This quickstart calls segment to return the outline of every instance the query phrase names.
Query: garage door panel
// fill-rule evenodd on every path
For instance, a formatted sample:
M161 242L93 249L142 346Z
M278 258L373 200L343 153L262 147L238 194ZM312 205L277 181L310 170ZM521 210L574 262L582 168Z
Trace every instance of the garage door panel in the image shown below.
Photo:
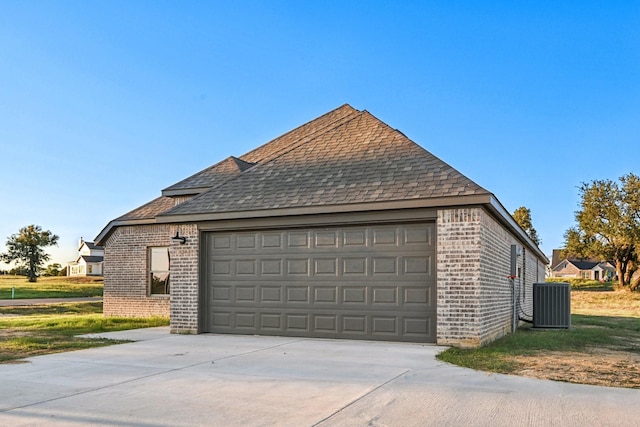
M342 303L345 305L357 306L361 306L366 305L367 299L367 288L364 286L351 286L347 287L342 287Z
M314 303L326 304L327 303L338 304L338 287L334 285L332 286L314 286Z
M336 248L338 245L338 234L337 229L333 231L314 231L314 246L317 248Z
M429 306L433 305L432 294L430 289L426 289L422 287L407 287L403 289L404 291L404 304L421 304Z
M282 289L280 286L276 287L262 286L260 289L260 303L265 303L269 304L274 303L282 303Z
M423 257L412 256L410 257L403 257L403 267L404 265L403 274L430 274L430 257L422 256Z
M367 257L347 257L342 259L342 274L353 277L360 276L368 276L368 266L369 262Z
M212 237L212 245L213 249L230 249L231 247L231 235L229 234L219 234Z
M232 274L232 261L228 259L219 259L211 262L211 267L210 271L213 276L228 275Z
M398 332L397 317L393 316L389 317L379 316L372 316L372 332L376 334L391 336L395 336L399 335Z
M236 286L235 289L236 293L235 297L235 301L239 303L252 303L256 302L256 294L257 294L255 286Z
M310 248L310 243L309 232L293 231L289 231L287 235L288 248L294 248L297 250L308 248Z
M347 230L343 231L342 236L343 247L347 247L353 250L358 249L362 249L367 247L368 239L368 229L363 229L361 230Z
M282 249L282 233L262 233L261 244L261 249Z
M372 275L395 275L397 272L397 257L373 257L372 260L373 267L372 271Z
M306 332L306 333L310 332L309 325L309 314L305 313L293 313L291 314L285 314L285 318L286 326L285 331Z
M386 246L384 247L393 246L397 246L397 235L395 227L394 229L373 229L373 246L375 247Z
M241 312L235 314L235 327L239 329L246 329L251 330L255 329L256 325L255 319L257 314L254 312Z
M398 305L398 288L389 286L390 287L377 287L373 288L372 297L372 304L376 306L382 304L389 304Z
M260 262L260 274L263 276L282 276L283 271L282 267L283 261L282 259L261 259Z
M212 289L212 297L213 301L220 302L232 302L233 287L229 286L222 286Z
M235 275L250 275L255 276L257 271L256 266L256 259L240 259L235 261Z
M342 315L342 331L348 334L366 336L368 331L367 324L367 315Z
M238 249L248 249L255 250L257 247L257 242L256 235L253 233L249 234L241 234L237 236L236 244Z
M283 316L279 313L260 313L260 326L262 330L267 331L272 330L270 331L279 332L283 329L282 327L283 323L282 320Z
M431 331L435 331L435 325L432 324L432 318L408 317L403 317L403 335L410 337L424 337L425 335L431 338L435 341L435 334Z
M287 303L301 303L310 304L310 290L309 286L288 286L286 289L286 293L287 297L286 299Z
M336 334L338 331L338 322L337 315L333 314L334 315L315 315L313 321L314 319L314 331L320 333Z
M290 258L285 261L287 266L286 273L287 275L304 276L308 276L310 269L309 267L310 263L310 259L308 258L292 259Z
M435 245L433 224L348 227L327 229L285 230L232 233L210 233L207 237L205 301L205 329L211 332L303 336L330 338L354 338L435 342Z

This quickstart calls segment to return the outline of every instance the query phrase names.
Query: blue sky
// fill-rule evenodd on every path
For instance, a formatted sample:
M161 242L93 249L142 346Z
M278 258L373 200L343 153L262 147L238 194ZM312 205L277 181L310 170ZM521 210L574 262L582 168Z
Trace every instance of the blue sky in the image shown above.
M26 1L0 0L0 252L7 238L21 227L35 223L60 235L59 247L49 250L55 262L65 263L75 257L79 237L92 240L110 220L158 196L162 189L230 155L239 155L344 103L367 110L495 194L510 213L521 205L529 208L545 254L562 245L564 231L573 225L580 183L597 179L615 179L630 172L639 173L640 129L640 2L538 1L534 2L418 1Z

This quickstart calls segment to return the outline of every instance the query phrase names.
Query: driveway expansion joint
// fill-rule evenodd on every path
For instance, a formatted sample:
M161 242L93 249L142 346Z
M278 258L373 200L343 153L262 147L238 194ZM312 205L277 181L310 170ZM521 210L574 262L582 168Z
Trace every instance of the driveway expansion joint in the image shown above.
M385 386L389 384L399 378L407 374L412 369L408 369L394 377L368 391L362 395L355 399L350 402L323 419L312 425L312 427L319 426L353 405Z

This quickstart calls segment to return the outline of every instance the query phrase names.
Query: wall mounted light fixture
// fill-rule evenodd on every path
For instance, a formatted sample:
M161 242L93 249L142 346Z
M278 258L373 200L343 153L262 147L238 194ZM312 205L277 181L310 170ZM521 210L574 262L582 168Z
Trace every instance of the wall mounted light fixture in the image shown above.
M186 243L186 237L183 236L179 236L179 232L177 231L175 236L174 236L170 239L175 240L179 240L181 245Z

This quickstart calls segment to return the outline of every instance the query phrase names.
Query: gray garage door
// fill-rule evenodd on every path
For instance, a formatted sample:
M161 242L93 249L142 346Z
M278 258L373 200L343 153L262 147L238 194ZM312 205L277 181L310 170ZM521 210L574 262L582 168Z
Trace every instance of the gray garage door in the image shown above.
M302 229L244 232L223 232L207 233L206 248L204 323L207 332L226 333L428 342L436 342L435 224L411 224L406 225Z

